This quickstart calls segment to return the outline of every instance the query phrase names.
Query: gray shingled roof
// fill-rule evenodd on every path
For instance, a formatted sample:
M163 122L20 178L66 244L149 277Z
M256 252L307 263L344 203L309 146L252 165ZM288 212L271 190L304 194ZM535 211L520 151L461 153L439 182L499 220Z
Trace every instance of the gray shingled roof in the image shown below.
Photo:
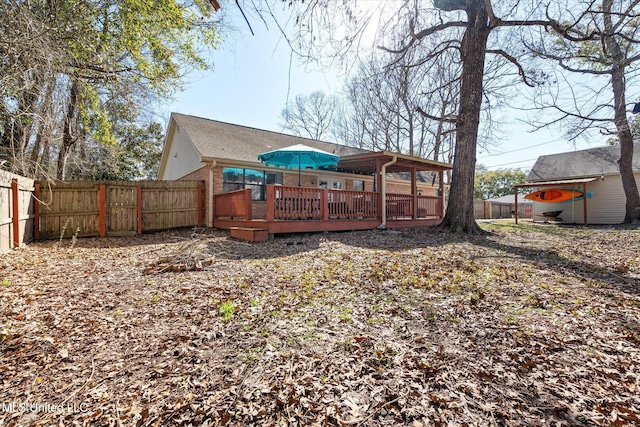
M620 155L620 147L615 145L550 155L540 156L527 176L527 180L531 182L566 179L573 178L592 177L619 173L619 166L617 162ZM640 142L634 143L634 156L633 167L634 171L640 171Z
M218 158L257 162L257 156L261 153L298 144L303 144L341 156L361 153L368 151L332 143L319 141L248 127L172 112L172 116L189 137L204 158Z

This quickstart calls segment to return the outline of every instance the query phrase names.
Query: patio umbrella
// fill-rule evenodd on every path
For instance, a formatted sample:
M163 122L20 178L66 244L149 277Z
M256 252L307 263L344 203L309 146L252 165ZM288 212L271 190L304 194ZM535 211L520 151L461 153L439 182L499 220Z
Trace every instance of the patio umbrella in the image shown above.
M303 169L317 169L323 167L336 167L339 159L339 156L302 144L298 144L291 146L282 148L259 154L257 158L268 166L284 167L288 169L293 169L298 168L299 173L298 186L301 186L300 177L300 171Z

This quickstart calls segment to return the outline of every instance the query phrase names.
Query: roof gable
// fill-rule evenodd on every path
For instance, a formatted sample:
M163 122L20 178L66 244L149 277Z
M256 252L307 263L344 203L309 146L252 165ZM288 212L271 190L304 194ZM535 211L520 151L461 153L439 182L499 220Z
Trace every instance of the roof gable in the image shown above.
M619 168L618 161L620 154L620 149L619 145L613 145L589 149L543 156L539 156L526 179L531 182L595 176L615 174L619 174ZM634 147L633 171L640 171L640 143L636 142Z
M197 149L203 159L227 159L241 161L258 162L258 155L265 152L298 144L302 144L341 156L360 153L368 151L333 143L325 142L228 123L176 113L172 113L171 117L186 134Z

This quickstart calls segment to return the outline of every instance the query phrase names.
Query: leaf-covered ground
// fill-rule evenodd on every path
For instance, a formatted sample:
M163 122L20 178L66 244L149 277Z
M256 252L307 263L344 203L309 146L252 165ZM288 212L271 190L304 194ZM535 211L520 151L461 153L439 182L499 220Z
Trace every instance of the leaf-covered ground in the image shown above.
M262 244L238 243L219 231L182 231L132 237L36 243L0 258L0 425L62 425L153 426L175 425L288 426L601 425L634 425L640 422L640 228L577 228L504 222L484 225L485 236L463 237L422 229L283 236Z

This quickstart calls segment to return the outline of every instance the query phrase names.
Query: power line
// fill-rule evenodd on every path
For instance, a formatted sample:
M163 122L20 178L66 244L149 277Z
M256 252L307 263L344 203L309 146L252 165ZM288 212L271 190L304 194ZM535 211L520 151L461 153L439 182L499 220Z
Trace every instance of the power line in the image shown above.
M529 146L520 148L514 150L498 153L500 154L494 154L478 158L478 160L495 157L507 154L524 150L541 146L553 143L555 143L561 140L562 139L556 139L558 140L554 140L542 143Z
M509 165L513 164L530 162L538 159L536 158L532 158L534 159L530 159L519 161L517 161L506 163L496 165L486 166L488 168L492 168L496 167Z

